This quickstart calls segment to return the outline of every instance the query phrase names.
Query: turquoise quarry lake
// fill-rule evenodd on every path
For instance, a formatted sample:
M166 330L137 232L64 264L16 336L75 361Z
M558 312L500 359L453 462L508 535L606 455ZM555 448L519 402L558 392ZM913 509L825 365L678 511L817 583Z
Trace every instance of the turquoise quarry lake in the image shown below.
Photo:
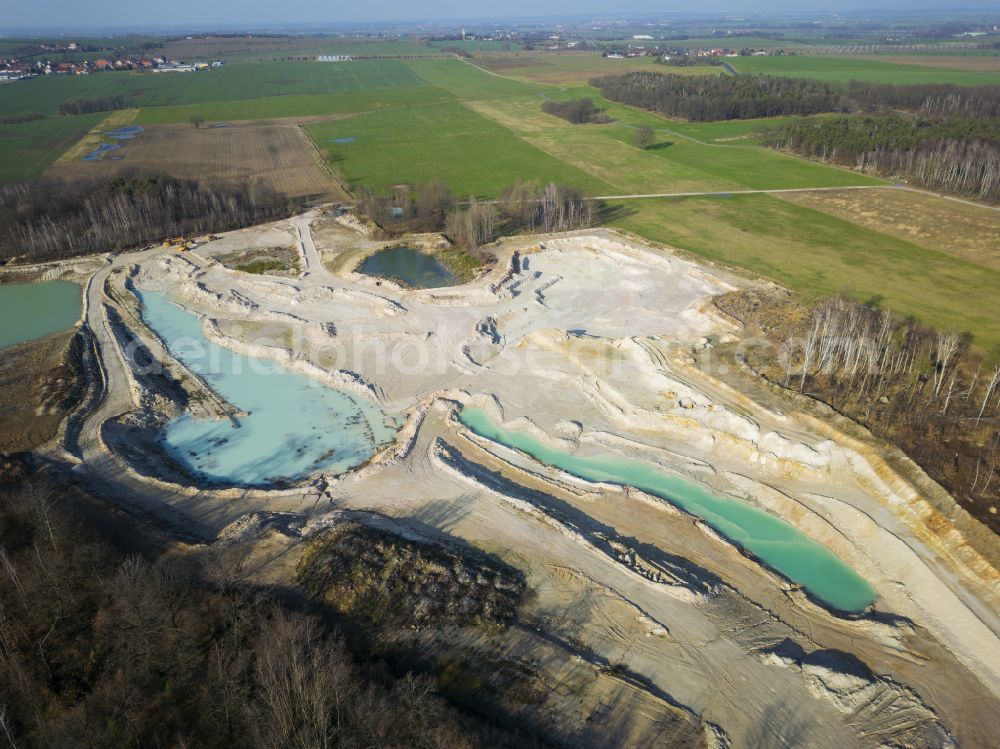
M171 421L160 436L164 450L202 480L243 485L260 485L300 479L318 471L330 474L341 473L363 463L394 438L398 424L375 403L355 394L329 387L312 379L283 369L277 362L243 356L210 342L204 335L199 319L158 292L146 291L140 294L145 322L159 335L173 355L205 380L218 394L249 415L240 417L238 429L228 420L203 420L184 415Z
M750 552L765 564L791 580L800 584L812 595L835 609L848 612L860 612L878 597L874 588L828 549L778 517L738 499L717 496L702 486L659 470L648 464L611 455L588 457L579 457L547 446L528 434L500 427L481 409L464 407L459 416L462 423L481 437L521 451L542 463L588 481L634 487L669 502L702 519L722 535Z

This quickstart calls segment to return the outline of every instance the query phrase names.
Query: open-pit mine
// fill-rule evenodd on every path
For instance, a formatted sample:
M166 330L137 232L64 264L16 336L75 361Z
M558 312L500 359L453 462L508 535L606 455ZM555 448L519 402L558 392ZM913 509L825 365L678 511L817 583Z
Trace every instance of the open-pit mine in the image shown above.
M79 333L86 391L41 455L106 498L159 519L193 544L243 548L253 576L262 583L287 584L304 541L340 523L359 523L415 539L488 554L523 573L527 591L516 625L494 633L413 631L412 640L439 652L496 653L531 670L540 689L504 709L528 722L565 722L583 746L633 746L986 747L1000 740L1000 544L989 534L968 537L969 519L918 469L902 472L892 449L755 381L735 360L712 356L716 348L740 339L740 325L717 310L712 297L756 283L605 229L506 239L491 248L495 261L466 284L417 288L361 272L363 261L389 246L318 209L290 220L207 238L191 250L163 247L39 266L39 277L83 283L84 305ZM288 249L293 260L285 271L243 273L225 258L269 248Z

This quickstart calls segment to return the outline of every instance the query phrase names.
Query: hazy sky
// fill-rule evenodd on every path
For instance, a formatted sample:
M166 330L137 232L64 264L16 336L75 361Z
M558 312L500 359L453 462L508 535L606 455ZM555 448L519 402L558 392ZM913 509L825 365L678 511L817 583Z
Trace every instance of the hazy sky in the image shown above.
M685 0L542 0L506 0L502 2L472 2L460 0L377 0L373 2L324 2L319 0L101 0L92 3L76 0L9 0L0 15L0 35L20 28L143 27L158 25L202 27L215 24L248 29L262 24L313 24L321 26L369 21L402 21L450 19L463 20L591 14L605 16L614 14L690 12L695 7L699 13L801 12L840 10L897 10L948 9L950 4L971 10L1000 10L1000 0L890 0L716 0L697 5Z

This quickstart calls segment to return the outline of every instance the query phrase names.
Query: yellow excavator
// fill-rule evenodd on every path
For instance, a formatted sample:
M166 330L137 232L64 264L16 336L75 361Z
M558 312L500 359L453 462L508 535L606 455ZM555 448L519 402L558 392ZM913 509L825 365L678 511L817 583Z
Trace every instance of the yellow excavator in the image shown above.
M174 249L179 252L188 251L190 248L187 240L183 237L177 237L168 239L163 242L163 247L167 249Z

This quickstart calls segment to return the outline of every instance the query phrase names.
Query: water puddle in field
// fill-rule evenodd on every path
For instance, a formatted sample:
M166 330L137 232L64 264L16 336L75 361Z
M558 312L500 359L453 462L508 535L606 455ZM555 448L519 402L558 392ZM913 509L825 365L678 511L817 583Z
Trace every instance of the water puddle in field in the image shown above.
M141 126L132 125L134 126L125 126L103 133L103 137L110 138L115 142L102 142L92 151L81 158L82 161L92 162L101 160L108 154L121 148L124 141L134 140L140 133L144 132L145 128ZM108 157L112 160L119 160L120 156Z
M329 142L337 144L344 144L356 142L357 138L352 136L353 137L344 137L332 139Z
M456 280L453 274L438 260L433 255L403 246L398 246L379 251L365 259L358 268L358 272L374 276L388 278L418 289L437 288L454 285Z
M204 335L197 316L171 302L165 294L149 291L140 293L144 320L161 338L175 357L204 379L218 394L246 413L235 426L228 420L200 420L186 414L169 422L159 438L164 450L202 480L243 485L262 485L300 479L317 472L338 474L362 464L393 439L398 428L394 419L365 397L323 385L313 379L286 371L273 360L248 358L211 343Z
M528 434L500 427L481 409L466 407L459 414L460 421L477 435L522 452L536 460L584 480L632 487L661 498L697 516L725 537L750 552L764 564L804 587L811 595L835 609L847 612L859 612L875 600L878 596L873 587L824 546L814 541L790 524L764 510L737 499L717 496L704 487L660 470L649 464L612 455L580 457L547 446Z
M106 136L119 140L130 140L135 138L140 133L144 132L144 128L141 126L125 126L105 133Z
M31 283L0 284L0 317L3 321L0 331L0 349L46 336L69 328L78 321L82 313L82 293L80 285L66 281L46 281Z
M101 160L107 153L112 152L121 148L121 143L101 143L97 148L81 158L82 161L92 162Z

